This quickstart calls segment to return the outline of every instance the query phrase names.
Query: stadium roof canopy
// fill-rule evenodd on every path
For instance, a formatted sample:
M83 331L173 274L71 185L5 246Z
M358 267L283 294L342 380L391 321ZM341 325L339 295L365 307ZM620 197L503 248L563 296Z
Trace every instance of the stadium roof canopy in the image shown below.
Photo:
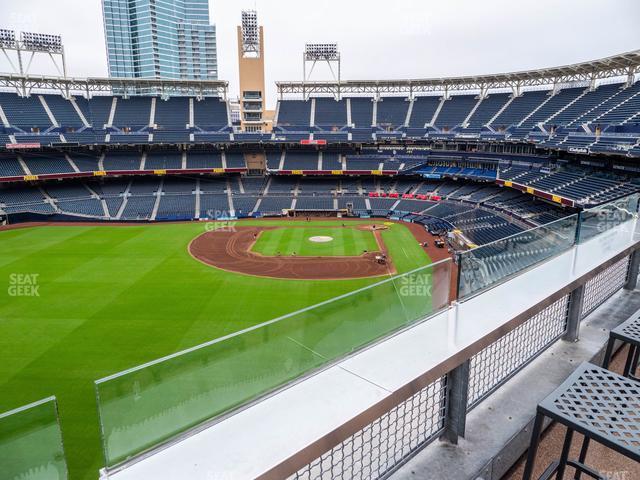
M518 90L523 87L547 85L556 85L574 82L594 82L601 79L619 77L625 77L631 82L640 69L640 49L597 60L558 67L499 74L440 78L395 80L355 80L339 82L276 82L280 96L287 94L330 94L338 96L344 93L408 93L474 90L485 90L501 88L511 88Z
M84 93L87 97L96 92L113 93L125 96L129 95L154 94L170 96L175 95L189 95L202 97L209 96L216 96L226 98L228 89L228 81L151 79L139 78L84 78L41 76L28 75L24 76L13 74L0 74L0 87L15 90L19 95L28 96L34 90L56 90L67 96L72 93Z

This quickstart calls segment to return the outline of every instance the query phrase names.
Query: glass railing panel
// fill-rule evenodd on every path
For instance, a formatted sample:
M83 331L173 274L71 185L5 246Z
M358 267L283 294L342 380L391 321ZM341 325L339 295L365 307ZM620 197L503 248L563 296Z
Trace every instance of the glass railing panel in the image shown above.
M458 289L458 299L464 299L501 283L522 271L557 255L569 249L575 244L578 221L577 213L545 225L502 239L462 253L458 257L459 270Z
M196 426L232 410L364 346L425 318L448 305L451 295L452 263L450 259L381 281L369 286L246 330L95 382L106 463L109 467L118 464Z
M637 218L640 196L639 192L630 195L596 207L582 211L580 215L579 238L579 243L582 243L633 219Z
M67 468L58 417L56 398L52 397L5 413L0 414L0 480L63 480L68 478Z

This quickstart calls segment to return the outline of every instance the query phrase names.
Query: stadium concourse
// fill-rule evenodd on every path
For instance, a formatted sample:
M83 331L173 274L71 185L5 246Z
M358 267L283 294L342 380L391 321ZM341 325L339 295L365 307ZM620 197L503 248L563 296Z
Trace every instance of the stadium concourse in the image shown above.
M435 438L464 436L466 416L525 367L539 357L558 370L565 365L541 355L561 338L577 340L581 322L618 291L634 289L640 263L638 212L640 193L640 50L564 67L483 76L416 80L277 83L279 98L271 131L249 132L232 119L226 82L64 78L0 75L0 118L0 233L6 240L1 272L41 265L56 299L36 304L31 298L10 299L30 314L64 324L70 284L76 293L74 323L51 348L61 363L51 362L35 348L34 359L20 356L7 384L25 386L38 373L55 389L51 368L66 372L81 354L86 361L81 392L63 384L61 418L73 476L90 479L100 467L103 479L208 478L223 464L231 478L354 478L387 478ZM296 247L281 259L279 239L262 251L256 247L265 231L298 229L308 219L321 228L308 238L332 239L336 228L370 233L370 239L348 234L331 255L298 255ZM510 439L527 430L529 418L491 409L509 417L500 446L481 442L482 462L451 461L446 467L464 469L474 479L487 462L498 462ZM585 343L570 350L577 358L591 360L602 345L603 328L590 329L585 321ZM51 431L58 429L57 400L47 399L24 410L48 405ZM541 395L537 389L520 389L521 405ZM192 302L197 321L179 309L184 298ZM63 276L64 260L77 259L75 271ZM314 243L310 252L332 247L329 241ZM18 324L11 332L22 342L25 328ZM472 435L489 427L468 422ZM610 329L619 314L597 324ZM126 344L128 328L140 344ZM42 262L44 251L57 261ZM237 231L224 229L237 220ZM120 330L109 328L116 317Z

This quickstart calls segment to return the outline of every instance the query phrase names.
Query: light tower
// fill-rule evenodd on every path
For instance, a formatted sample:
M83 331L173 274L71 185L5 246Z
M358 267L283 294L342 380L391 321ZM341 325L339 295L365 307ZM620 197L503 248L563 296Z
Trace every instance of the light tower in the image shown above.
M238 41L238 55L240 90L240 117L242 130L246 132L257 132L270 130L268 121L265 117L265 81L264 58L264 34L263 27L258 25L257 14L255 10L242 11L242 24L237 27Z
M326 63L333 77L334 82L338 85L336 92L336 96L339 100L340 94L341 64L341 58L337 43L306 43L303 55L303 84L309 82L316 66L318 62L322 63ZM307 64L312 64L307 73Z
M50 57L54 66L61 77L66 77L66 64L63 45L61 36L55 35L25 32L21 32L19 41L14 30L0 29L0 49L13 69L14 73L24 76L28 75L34 58L38 54L46 55ZM26 66L23 54L30 54ZM60 64L56 61L56 57L60 57ZM11 53L15 53L14 60L12 60ZM17 59L17 65L13 62Z
M48 56L51 60L53 65L61 77L66 78L67 76L65 54L61 36L57 35L35 33L29 32L20 32L20 37L18 38L15 31L6 29L0 29L0 50L13 70L13 72L21 77L25 77L29 75L30 68L36 55L41 55ZM26 97L29 93L23 88L20 94Z

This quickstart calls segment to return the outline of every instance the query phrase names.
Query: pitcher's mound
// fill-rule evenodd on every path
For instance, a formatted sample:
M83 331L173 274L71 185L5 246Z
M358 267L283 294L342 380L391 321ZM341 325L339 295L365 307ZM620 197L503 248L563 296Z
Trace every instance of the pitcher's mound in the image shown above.
M316 243L326 243L330 242L334 240L333 237L329 236L313 236L309 238L310 241Z

